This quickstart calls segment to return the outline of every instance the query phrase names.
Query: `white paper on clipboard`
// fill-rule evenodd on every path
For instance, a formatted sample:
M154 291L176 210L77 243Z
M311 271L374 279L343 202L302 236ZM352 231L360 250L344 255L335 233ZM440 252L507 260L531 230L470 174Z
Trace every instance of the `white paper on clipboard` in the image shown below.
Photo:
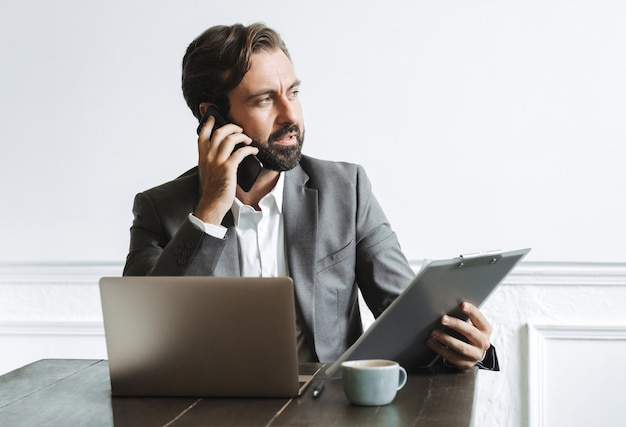
M493 252L449 259L432 261L423 267L412 282L355 343L327 370L327 374L334 375L339 369L341 362L348 360L375 359L385 359L394 360L409 370L431 365L438 356L427 346L426 342L432 331L440 326L440 318L446 313L465 320L468 318L459 310L461 302L466 301L480 307L517 263L526 256L530 248L506 252Z

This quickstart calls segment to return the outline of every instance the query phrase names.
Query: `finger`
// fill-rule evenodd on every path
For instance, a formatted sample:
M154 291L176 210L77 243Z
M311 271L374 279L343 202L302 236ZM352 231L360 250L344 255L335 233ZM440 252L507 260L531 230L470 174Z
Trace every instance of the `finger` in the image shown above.
M491 334L492 328L486 317L482 313L477 307L472 304L468 302L462 302L461 307L462 311L467 314L471 322L476 328L485 333L489 335Z
M477 330L468 320L463 320L453 316L448 315L444 315L441 319L441 324L445 327L451 332L454 332L466 338L470 340Z
M237 145L242 143L248 146L252 141L252 139L243 133L243 129L237 125L231 124L227 124L213 131L210 142L209 154L216 157L220 161L228 161L234 151Z
M490 345L492 329L491 325L487 319L477 307L468 302L464 302L461 306L462 311L467 314L471 325L470 330L466 332L466 335L471 341L482 349L486 350Z
M450 334L440 330L434 330L430 336L445 347L450 349L453 351L462 355L469 360L474 359L479 360L484 352L483 346L484 338L476 340L479 342L475 342L468 336L474 336L474 332L466 332L467 336L462 334L462 337L457 337L450 335ZM473 328L472 326L468 324L469 328Z
M242 162L244 158L250 155L256 155L259 151L257 147L246 145L239 148L234 151L229 157L238 165Z
M210 137L212 133L213 128L215 124L215 118L212 116L210 116L202 128L198 136L198 141L197 139L198 147L198 153L200 159L205 159L209 153L210 141Z
M201 141L207 141L209 140L214 128L216 120L214 116L210 116L206 121L198 134L198 140Z
M456 352L449 347L446 346L434 338L430 338L427 342L427 345L440 356L451 364L458 368L462 370L469 369L475 365L476 361L475 359Z
M464 321L455 317L446 315L442 317L441 323L450 330L461 336L460 340L468 343L473 346L477 347L482 354L490 345L490 337L489 333L480 330L472 323L468 321ZM456 337L450 336L447 340L447 344L456 348Z

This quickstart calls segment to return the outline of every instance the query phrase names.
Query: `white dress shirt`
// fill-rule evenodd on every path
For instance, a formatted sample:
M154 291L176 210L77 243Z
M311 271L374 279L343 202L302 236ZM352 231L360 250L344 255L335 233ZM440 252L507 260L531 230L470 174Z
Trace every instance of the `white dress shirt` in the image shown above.
M232 209L239 247L240 261L242 276L261 277L289 276L285 254L284 231L282 216L282 209L284 174L281 173L277 182L272 191L262 198L259 203L259 212L235 198Z

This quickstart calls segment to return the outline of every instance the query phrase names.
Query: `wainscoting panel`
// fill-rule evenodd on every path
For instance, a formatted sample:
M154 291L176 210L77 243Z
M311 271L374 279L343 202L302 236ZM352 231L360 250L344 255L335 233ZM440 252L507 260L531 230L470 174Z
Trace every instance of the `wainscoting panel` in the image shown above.
M37 360L51 358L106 359L106 350L102 321L84 322L79 321L67 322L43 321L39 322L0 322L0 345L3 349L1 364L3 373Z
M106 347L104 339L98 282L99 278L105 276L120 276L123 266L118 263L68 263L58 264L48 263L46 264L20 264L0 265L0 350L0 374L4 373L43 358L106 358Z
M519 265L485 303L482 309L493 327L492 340L497 349L500 361L501 373L479 372L474 426L543 427L582 425L623 426L623 414L612 408L601 423L572 424L572 420L566 417L567 409L571 407L571 414L581 411L593 411L592 405L584 405L572 397L592 396L598 400L596 407L612 406L617 396L623 396L624 385L616 387L625 377L617 378L615 373L626 359L626 350L623 333L626 322L626 264L529 262ZM573 395L561 393L560 386ZM580 413L573 418L586 419Z
M554 324L548 325L528 324L529 350L529 394L531 427L567 426L571 427L596 426L621 426L626 418L626 408L623 394L626 389L626 371L623 367L626 353L626 325L576 325Z

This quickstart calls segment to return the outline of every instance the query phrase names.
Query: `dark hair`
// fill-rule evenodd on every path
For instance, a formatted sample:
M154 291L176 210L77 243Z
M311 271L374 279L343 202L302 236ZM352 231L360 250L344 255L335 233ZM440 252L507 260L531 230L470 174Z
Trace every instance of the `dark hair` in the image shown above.
M269 52L280 49L290 58L287 48L280 36L276 31L261 23L256 23L249 26L238 24L230 26L215 26L208 29L200 35L189 45L183 58L182 67L182 88L184 97L189 107L197 118L201 119L199 108L200 102L212 102L225 113L229 113L230 107L228 97L229 92L239 84L250 67L251 55L262 50Z

